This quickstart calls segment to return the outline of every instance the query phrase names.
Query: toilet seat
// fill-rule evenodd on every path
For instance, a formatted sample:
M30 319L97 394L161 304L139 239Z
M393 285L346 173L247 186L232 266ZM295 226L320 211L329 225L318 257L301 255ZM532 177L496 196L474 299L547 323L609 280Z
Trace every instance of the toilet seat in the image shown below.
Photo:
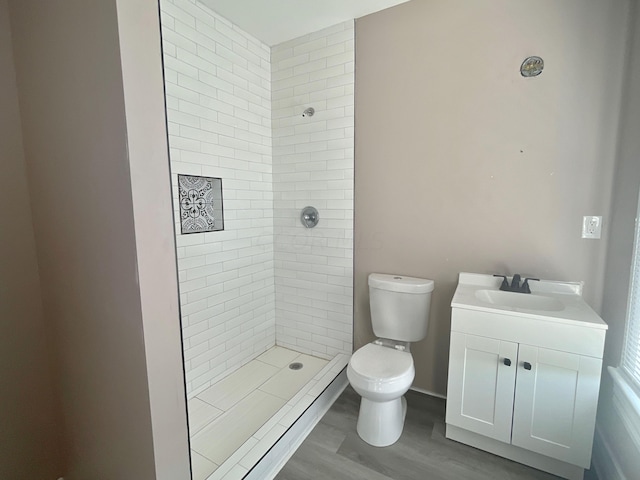
M349 363L352 375L354 372L363 383L374 383L379 386L386 383L396 383L405 379L412 380L415 373L413 359L410 353L391 348L373 343L370 343L357 350L352 356Z

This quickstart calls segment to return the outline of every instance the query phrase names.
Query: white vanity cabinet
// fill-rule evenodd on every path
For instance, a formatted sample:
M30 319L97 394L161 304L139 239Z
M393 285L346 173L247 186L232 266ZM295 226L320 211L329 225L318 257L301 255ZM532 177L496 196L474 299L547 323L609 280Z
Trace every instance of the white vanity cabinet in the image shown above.
M550 314L516 308L476 305L465 295L459 295L460 285L453 302L446 417L447 437L572 480L582 479L584 469L589 468L595 424L606 324L575 294L561 294L554 297L565 303L553 310L557 316L562 312L575 318L550 318ZM577 309L585 306L586 321L580 321ZM486 285L476 286L475 290L486 290ZM489 277L490 284L493 288L493 279Z
M446 423L504 442L589 469L602 360L591 357L456 332L452 332L447 413Z
M518 348L516 343L461 333L451 331L451 337L447 397L446 420L447 424L454 425L500 441L510 443L511 439L512 419ZM510 366L504 364L504 360L512 362Z
M602 365L601 359L520 344L519 349L519 357L514 406L512 438L511 444L588 469L590 464ZM525 362L532 366L530 370L524 369Z

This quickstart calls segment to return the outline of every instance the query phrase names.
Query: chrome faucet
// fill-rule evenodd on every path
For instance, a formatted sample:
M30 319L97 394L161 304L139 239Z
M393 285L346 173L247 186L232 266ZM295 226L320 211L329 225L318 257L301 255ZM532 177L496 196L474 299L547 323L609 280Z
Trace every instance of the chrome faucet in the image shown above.
M495 277L502 277L503 279L502 284L501 282L500 290L510 292L530 294L531 292L529 284L529 281L540 281L536 278L527 277L522 284L520 284L521 278L521 274L514 274L512 278L511 285L508 284L507 276L494 274Z

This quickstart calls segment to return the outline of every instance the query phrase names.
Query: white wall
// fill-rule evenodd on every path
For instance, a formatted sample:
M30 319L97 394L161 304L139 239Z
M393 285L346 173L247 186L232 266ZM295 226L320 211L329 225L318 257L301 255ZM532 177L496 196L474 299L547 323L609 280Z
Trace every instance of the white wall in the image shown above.
M201 4L191 0L162 0L162 25L171 165L175 208L179 206L177 199L177 174L203 175L222 178L224 211L224 231L181 235L178 212L176 210L176 230L187 392L194 393L207 387L219 377L263 352L275 343L272 176L271 153L271 116L269 48Z
M137 274L141 308L150 414L156 480L179 480L191 478L190 469L182 345L180 341L178 282L176 275L176 249L171 210L171 188L167 136L159 18L157 0L117 0L118 29L127 133L126 137L136 246Z
M272 49L273 150L276 302L277 343L296 350L328 358L338 353L351 353L353 320L353 187L354 165L354 23L350 21L289 41ZM307 204L319 209L320 222L314 229L307 229L300 223L300 212ZM301 117L307 106L316 109L313 117Z

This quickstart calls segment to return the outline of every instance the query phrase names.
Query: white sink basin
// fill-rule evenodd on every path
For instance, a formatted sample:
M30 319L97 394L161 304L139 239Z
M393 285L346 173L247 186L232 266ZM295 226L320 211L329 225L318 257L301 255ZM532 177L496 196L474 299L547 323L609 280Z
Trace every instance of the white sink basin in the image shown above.
M513 308L530 310L547 311L560 311L564 309L563 303L556 298L537 294L529 294L509 292L497 290L482 289L476 290L475 295L477 299L495 306L499 306Z
M502 279L491 275L467 273L460 273L458 285L451 303L452 307L514 317L524 317L545 320L551 320L561 323L587 325L594 328L606 329L607 325L599 316L582 298L582 284L578 282L563 282L544 280L534 282L529 285L533 293L528 294L509 292L499 290Z

